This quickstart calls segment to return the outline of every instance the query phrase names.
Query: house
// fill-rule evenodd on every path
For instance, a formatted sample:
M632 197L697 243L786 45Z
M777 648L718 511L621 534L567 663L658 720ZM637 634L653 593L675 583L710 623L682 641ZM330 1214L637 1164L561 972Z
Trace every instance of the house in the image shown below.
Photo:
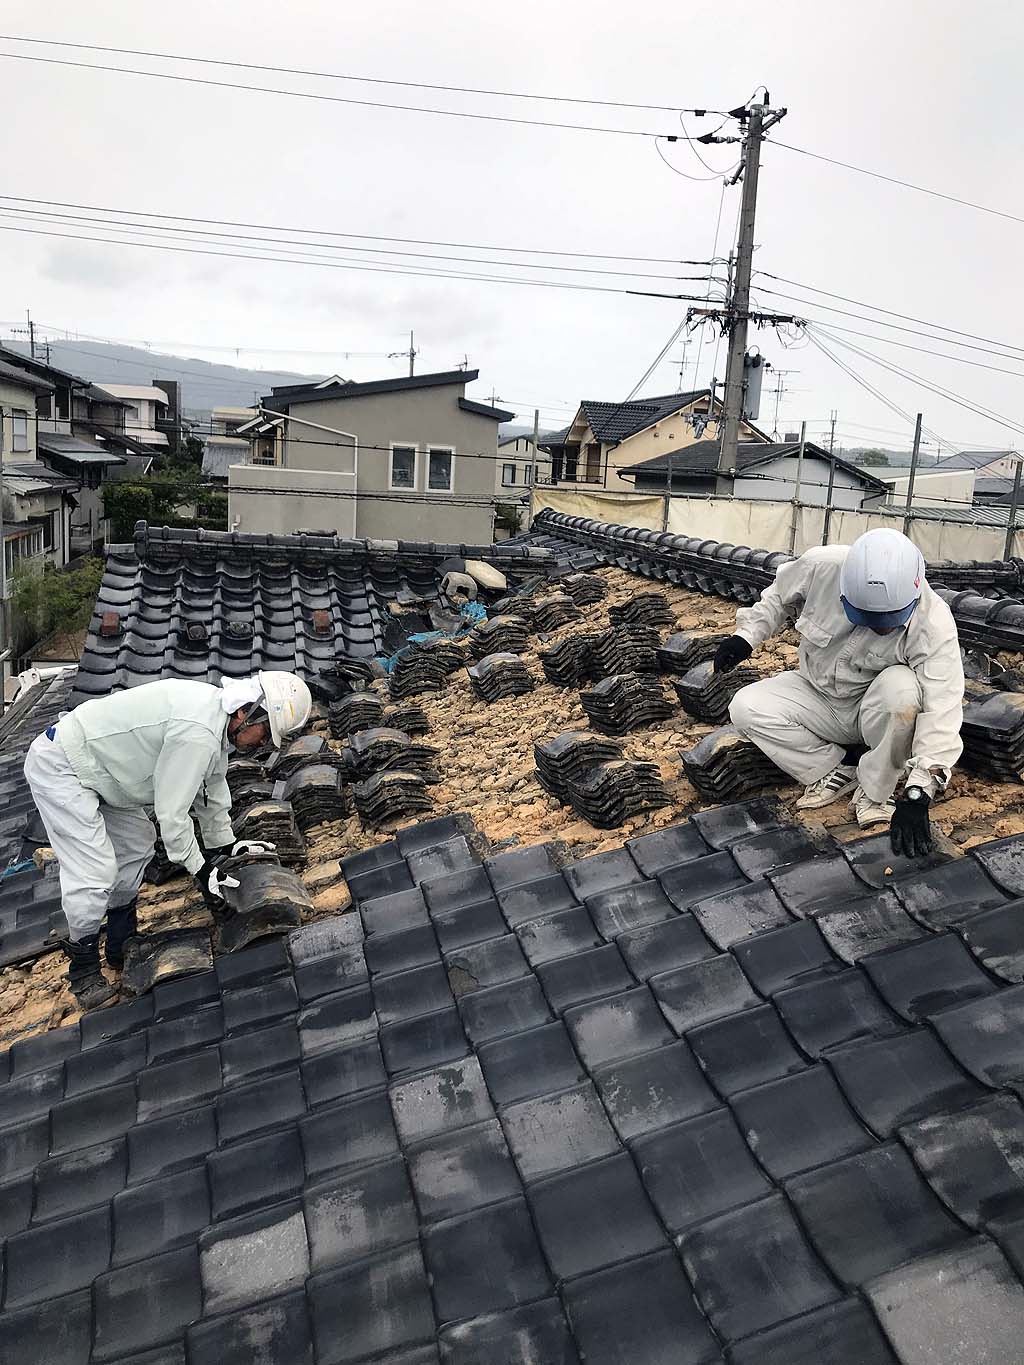
M495 475L495 494L501 499L508 500L528 492L534 485L539 454L546 461L546 452L535 450L533 433L513 429L506 434L499 434L498 447L498 459ZM553 433L540 431L538 443L547 440Z
M934 467L936 471L951 472L955 470L975 470L976 480L1003 478L1012 480L1017 462L1022 458L1021 453L1011 449L999 450L965 450L938 461Z
M669 448L680 449L701 440L711 412L711 424L716 427L723 408L718 397L710 407L711 392L704 389L621 402L583 401L571 425L550 435L540 444L549 457L545 466L537 470L536 482L554 485L588 485L588 491L629 491L631 487L623 472ZM751 423L743 421L740 434L749 440L768 442L769 438Z
M259 416L240 429L252 442L248 465L229 468L229 525L233 530L286 533L311 528L368 538L491 542L494 513L498 423L511 419L512 413L466 398L465 387L479 376L476 370L453 371L355 383L334 377L315 383L277 387L262 399Z
M168 434L169 427L173 428L171 401L164 385L126 385L105 383L97 386L113 397L122 400L126 403L124 429L127 434L156 453L169 447L171 443Z
M17 365L0 359L0 457L3 479L3 545L7 576L13 573L15 566L25 560L64 566L71 553L71 516L77 504L74 498L80 486L77 480L46 466L40 459L37 404L45 406L53 402L56 388L52 381L21 369Z
M737 468L722 475L718 473L719 442L708 440L660 454L621 472L624 479L631 481L637 492L664 493L671 479L672 493L687 495L713 495L723 478L728 482L727 496L751 500L789 501L795 494L799 443L744 442L738 446ZM886 483L838 457L833 457L835 466L832 506L858 510L866 497L889 494ZM805 444L799 499L806 504L825 505L830 469L830 455L810 441Z
M62 479L77 483L69 553L87 553L103 542L105 531L102 485L113 473L128 471L132 461L139 458L128 449L145 450L124 433L126 403L90 381L13 350L0 347L0 367L20 374L24 383L35 385L28 448L20 453L15 443L13 454L25 453ZM15 442L23 444L19 435L12 432Z
M227 482L229 465L246 463L250 452L250 440L239 431L253 421L257 414L255 408L217 407L211 411L210 434L205 437L202 464L202 474L212 480Z

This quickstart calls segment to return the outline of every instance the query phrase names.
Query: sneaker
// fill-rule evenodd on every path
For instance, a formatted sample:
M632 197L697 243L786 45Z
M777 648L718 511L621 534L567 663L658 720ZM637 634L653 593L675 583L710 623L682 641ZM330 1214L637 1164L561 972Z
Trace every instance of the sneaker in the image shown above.
M858 786L856 767L847 765L839 765L829 773L806 788L803 794L795 803L796 809L813 809L825 807L831 804L854 791Z
M880 823L889 824L895 811L895 804L892 800L881 803L873 802L858 784L851 801L851 807L861 828L865 828Z

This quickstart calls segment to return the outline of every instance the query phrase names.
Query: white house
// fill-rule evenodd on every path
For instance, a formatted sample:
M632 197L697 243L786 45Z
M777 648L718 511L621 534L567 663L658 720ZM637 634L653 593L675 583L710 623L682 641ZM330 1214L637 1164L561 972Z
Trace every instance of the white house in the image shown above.
M130 405L126 408L124 430L127 435L147 446L166 448L169 442L165 431L158 429L158 423L166 420L170 406L170 398L164 389L151 385L125 385L105 383L97 387Z

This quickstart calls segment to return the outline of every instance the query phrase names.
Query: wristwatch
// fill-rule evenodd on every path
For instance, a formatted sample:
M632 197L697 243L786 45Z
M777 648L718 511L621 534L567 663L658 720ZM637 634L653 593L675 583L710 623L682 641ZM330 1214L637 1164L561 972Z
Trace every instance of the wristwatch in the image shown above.
M918 802L926 799L927 795L923 789L917 786L908 786L905 790L905 798L910 801Z

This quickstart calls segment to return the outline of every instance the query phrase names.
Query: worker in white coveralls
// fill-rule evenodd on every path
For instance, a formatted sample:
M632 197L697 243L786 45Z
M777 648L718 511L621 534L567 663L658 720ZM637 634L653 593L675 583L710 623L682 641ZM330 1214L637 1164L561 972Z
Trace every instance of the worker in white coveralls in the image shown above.
M99 930L106 915L106 958L111 967L122 968L126 941L136 932L136 896L154 850L154 827L144 808L152 807L168 858L194 875L208 904L222 902L224 887L238 884L218 870L217 855L272 851L275 845L254 841L236 842L230 819L231 797L226 778L229 746L242 753L272 741L276 745L306 724L313 704L309 689L299 677L287 672L265 671L247 679L225 680L220 687L192 681L162 680L83 703L37 737L28 750L24 772L59 865L62 901L69 935L60 941L69 962L69 984L83 1010L110 1003L115 994L100 971ZM192 816L198 824L206 853L199 848Z
M735 633L720 644L713 667L726 672L748 657L755 647L793 622L800 637L799 669L758 681L736 692L729 711L733 724L784 771L806 786L797 808L822 808L848 795L861 827L889 821L893 851L921 857L932 849L929 802L944 791L962 748L964 676L956 627L948 607L926 583L923 556L907 537L889 528L864 533L851 547L815 547L783 567L755 605L737 611ZM893 797L903 777L906 781L898 800Z

